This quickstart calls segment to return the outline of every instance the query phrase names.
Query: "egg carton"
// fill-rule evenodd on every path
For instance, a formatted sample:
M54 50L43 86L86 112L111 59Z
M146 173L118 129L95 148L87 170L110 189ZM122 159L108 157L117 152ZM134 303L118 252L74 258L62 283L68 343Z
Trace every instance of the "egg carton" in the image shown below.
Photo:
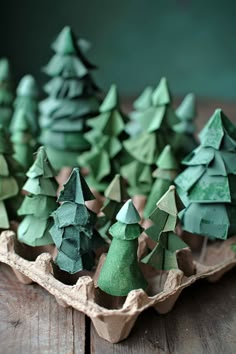
M27 284L36 282L54 296L61 306L70 306L90 317L99 336L112 343L116 343L127 338L134 325L136 320L140 313L150 307L153 307L158 313L163 314L170 312L183 290L197 281L204 278L211 282L219 280L222 275L231 269L236 265L236 258L235 254L231 249L230 245L236 242L236 237L233 237L223 242L217 242L207 247L204 264L200 264L197 260L193 260L191 253L188 248L179 253L179 260L182 265L181 269L190 266L192 275L186 276L182 270L172 270L168 272L155 272L146 266L143 270L149 283L147 293L140 289L131 291L126 298L116 298L102 292L96 285L96 281L101 267L105 259L105 255L101 255L95 274L83 275L73 280L75 285L67 285L63 280L64 275L60 274L56 274L53 265L53 255L49 253L42 253L38 255L31 253L31 260L24 259L24 251L29 257L29 250L18 243L14 232L10 231L4 231L0 236L0 261L9 265L15 273L20 282ZM53 249L49 251L53 254Z

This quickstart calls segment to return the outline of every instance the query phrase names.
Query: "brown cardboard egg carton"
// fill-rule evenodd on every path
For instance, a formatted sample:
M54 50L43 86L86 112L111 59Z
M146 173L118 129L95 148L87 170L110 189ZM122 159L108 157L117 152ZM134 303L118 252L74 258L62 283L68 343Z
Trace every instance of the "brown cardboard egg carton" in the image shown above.
M143 290L135 290L130 292L126 298L114 298L105 294L96 287L96 279L105 256L101 256L96 272L94 276L80 276L74 285L67 285L61 281L58 277L53 275L52 256L48 253L43 253L36 257L35 261L23 259L24 247L17 242L14 232L10 231L4 231L0 236L0 261L9 265L13 270L21 282L28 284L35 282L43 287L56 298L59 303L63 306L71 306L75 309L82 312L90 317L99 336L110 342L115 343L127 338L137 318L141 312L150 307L154 307L158 313L164 314L170 311L173 307L183 289L189 286L199 279L205 278L210 281L217 281L225 273L236 265L236 258L235 253L231 250L230 245L236 242L236 237L231 238L224 242L217 242L207 247L204 265L194 261L188 249L185 249L182 254L182 267L187 258L187 263L193 266L191 273L195 273L187 277L182 271L178 270L169 271L160 277L160 273L151 271L146 268L143 269L146 277L149 282L149 287L146 294ZM36 256L31 254L32 259Z

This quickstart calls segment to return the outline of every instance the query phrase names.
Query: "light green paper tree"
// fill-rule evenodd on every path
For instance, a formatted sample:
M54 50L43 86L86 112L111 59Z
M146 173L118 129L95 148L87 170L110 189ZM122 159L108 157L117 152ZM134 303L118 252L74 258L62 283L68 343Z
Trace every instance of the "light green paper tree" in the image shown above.
M17 235L19 241L33 247L53 244L53 241L49 232L49 231L53 224L53 220L50 217L51 213L57 208L57 197L56 199L58 185L54 177L55 173L49 161L44 147L39 147L36 158L33 164L26 174L28 178L22 189L28 193L25 197L21 206L18 211L18 214L25 216L19 226Z
M236 234L236 140L236 127L225 115L220 109L217 109L211 117L199 135L200 145L182 161L187 167L175 180L178 192L186 207L186 208L181 214L181 220L184 230L196 234L213 238L225 239Z
M87 130L86 121L97 114L99 106L99 100L97 96L98 89L92 78L91 71L96 67L88 61L84 55L86 41L77 40L70 27L65 26L51 46L55 53L44 69L45 73L49 75L52 79L44 86L44 90L50 96L40 103L40 124L42 131L40 139L42 143L46 146L49 158L53 165L58 170L64 166L76 166L78 154L89 149L90 145L83 135Z
M0 59L0 124L6 129L8 129L10 124L12 113L12 106L14 99L14 93L13 88L11 70L10 72L10 67L8 59L4 58Z
M128 200L119 211L116 218L117 222L109 229L109 231L113 238L104 264L99 275L98 281L98 285L100 289L109 294L115 296L127 296L130 291L141 288L145 290L147 286L147 283L142 274L137 260L138 238L142 230L141 226L139 225L140 217L131 200Z

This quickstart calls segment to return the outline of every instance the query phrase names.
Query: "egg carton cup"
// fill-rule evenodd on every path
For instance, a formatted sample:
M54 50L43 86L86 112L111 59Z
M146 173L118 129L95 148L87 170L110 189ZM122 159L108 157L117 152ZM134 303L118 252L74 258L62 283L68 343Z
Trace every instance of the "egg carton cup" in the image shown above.
M15 273L20 282L27 284L35 282L44 288L55 297L59 304L66 307L70 306L90 317L99 336L112 343L117 343L127 338L134 325L139 314L148 308L153 307L158 313L163 314L168 313L173 307L182 291L187 287L194 283L199 279L206 279L211 282L219 280L221 276L231 269L236 265L236 258L235 254L231 249L230 245L236 242L236 236L229 239L223 242L217 242L207 247L204 264L201 264L192 258L192 253L186 248L180 255L179 259L182 263L182 270L186 259L187 265L192 265L191 275L187 276L180 270L172 270L168 272L162 272L154 271L144 265L143 271L149 283L147 293L140 289L131 291L126 298L115 298L102 292L96 285L98 275L105 258L104 253L100 258L95 274L79 276L74 285L66 285L55 273L53 266L53 249L49 250L51 253L42 253L37 256L33 255L30 256L36 260L28 260L23 257L26 250L17 240L14 232L10 231L3 231L0 236L0 261L9 265Z

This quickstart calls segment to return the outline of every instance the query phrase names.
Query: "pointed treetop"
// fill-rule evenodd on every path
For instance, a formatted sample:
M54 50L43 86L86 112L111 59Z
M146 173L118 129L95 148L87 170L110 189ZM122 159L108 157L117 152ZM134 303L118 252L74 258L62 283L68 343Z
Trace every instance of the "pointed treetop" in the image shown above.
M9 60L6 58L1 58L0 61L0 81L6 81L11 80L11 74Z
M71 174L68 179L64 185L64 189L60 192L60 194L58 198L58 202L62 202L69 201L74 202L78 204L85 204L85 201L94 200L95 198L84 179L79 170L79 168L74 168Z
M225 134L229 135L233 140L236 140L236 129L235 125L231 122L223 112L221 109L216 109L213 115L212 115L207 123L200 133L199 136L201 144L206 147L212 147L216 149L219 149L222 142L222 140Z
M38 149L37 153L36 158L33 164L30 168L26 174L28 178L36 178L42 176L47 178L51 178L55 176L55 172L52 167L48 159L46 151L44 147L42 146Z
M35 80L33 76L31 75L25 75L20 81L19 83L16 91L19 96L33 97L37 98L39 95L39 91Z
M156 206L160 209L169 214L175 216L177 216L179 212L185 208L176 191L176 190L175 186L171 185L168 190L161 198L157 203Z
M144 90L140 95L134 102L133 105L136 110L144 110L150 107L152 102L152 99L153 87L149 86L144 89Z
M122 223L127 224L134 224L139 223L140 219L141 220L140 216L133 203L131 199L129 199L122 207L116 217L116 220Z
M112 84L109 90L100 107L99 110L101 113L105 112L110 111L118 107L119 103L118 93L117 86L114 84Z
M195 118L196 114L196 96L192 93L188 93L190 94L187 94L179 106L176 111L176 115L178 116L180 120L185 121L192 120Z
M171 101L171 96L167 81L167 79L166 78L162 78L156 89L153 92L152 97L152 101L154 106L165 105L169 104Z
M169 170L177 170L179 167L179 165L173 153L173 150L171 146L170 145L166 145L164 149L162 151L157 160L156 164L159 168Z
M121 202L127 199L127 195L126 191L124 187L124 179L118 174L117 173L105 191L105 197L111 200L118 201L116 202Z
M76 42L71 27L67 26L65 26L61 31L55 40L52 45L52 49L54 49L57 53L68 54L68 55L77 53Z

